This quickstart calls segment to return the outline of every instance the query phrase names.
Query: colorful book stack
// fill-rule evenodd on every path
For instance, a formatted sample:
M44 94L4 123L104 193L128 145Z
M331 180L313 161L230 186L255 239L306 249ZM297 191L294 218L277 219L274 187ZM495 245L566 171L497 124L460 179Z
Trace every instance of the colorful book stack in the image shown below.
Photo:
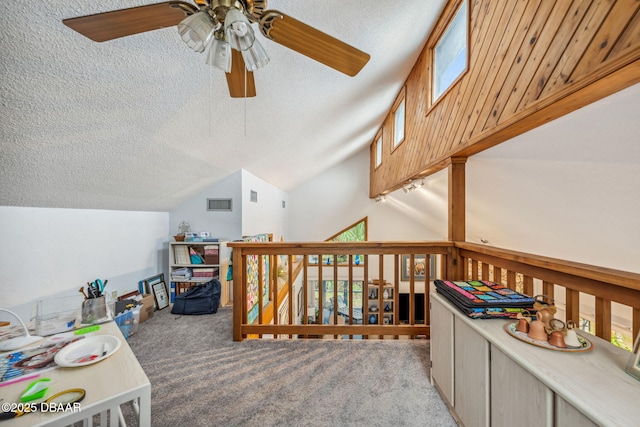
M533 312L534 298L490 281L451 281L435 280L436 291L449 299L448 300L471 318L515 318L517 314L525 310Z

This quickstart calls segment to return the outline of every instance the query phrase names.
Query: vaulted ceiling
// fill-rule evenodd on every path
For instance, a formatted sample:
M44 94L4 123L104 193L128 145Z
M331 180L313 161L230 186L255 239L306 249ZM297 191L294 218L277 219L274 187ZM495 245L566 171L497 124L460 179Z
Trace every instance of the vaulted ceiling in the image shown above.
M371 60L357 76L351 78L257 34L271 59L269 65L254 72L257 96L253 98L230 98L224 73L205 64L205 54L198 54L187 47L173 27L96 44L62 24L62 19L155 3L151 0L114 0L106 2L51 0L36 3L24 0L6 0L0 3L0 35L1 39L0 90L2 109L0 127L0 206L16 206L134 210L168 210L227 175L242 168L284 190L290 190L369 145L406 78L445 2L417 0L334 0L300 1L268 0L267 9L277 9L370 54Z

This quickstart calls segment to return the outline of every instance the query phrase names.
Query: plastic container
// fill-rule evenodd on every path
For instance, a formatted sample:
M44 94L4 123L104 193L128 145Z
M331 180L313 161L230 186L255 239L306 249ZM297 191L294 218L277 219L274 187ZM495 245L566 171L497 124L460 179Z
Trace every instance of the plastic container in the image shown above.
M140 320L140 316L141 306L137 306L115 316L114 320L120 329L125 339L137 332Z
M80 323L81 311L83 299L82 295L78 294L77 296L70 296L42 299L37 301L35 334L41 336L51 335L64 332L75 329Z

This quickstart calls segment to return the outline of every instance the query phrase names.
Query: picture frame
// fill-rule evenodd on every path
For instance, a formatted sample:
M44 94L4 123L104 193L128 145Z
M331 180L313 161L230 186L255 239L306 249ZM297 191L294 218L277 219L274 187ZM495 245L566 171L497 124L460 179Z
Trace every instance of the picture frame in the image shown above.
M156 306L158 310L164 309L169 305L169 301L168 294L165 282L163 281L161 282L157 282L152 285L152 289Z
M425 256L424 254L414 254L414 263L413 267L410 266L411 259L411 255L407 254L403 254L401 257L401 281L410 281L412 268L414 273L414 280L425 280L425 273L426 269ZM429 280L435 280L436 259L436 255L430 255L429 268L430 274Z
M635 340L634 344L633 349L629 357L625 370L626 373L638 380L640 380L640 332Z
M152 286L159 282L164 282L164 274L162 273L150 277L145 279L140 282L139 291L143 294L152 294Z

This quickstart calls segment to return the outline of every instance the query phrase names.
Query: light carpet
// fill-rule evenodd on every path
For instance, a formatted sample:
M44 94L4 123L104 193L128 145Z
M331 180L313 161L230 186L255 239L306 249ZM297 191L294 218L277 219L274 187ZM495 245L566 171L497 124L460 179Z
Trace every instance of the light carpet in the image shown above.
M154 318L141 324L137 332L128 341L152 384L151 408L153 426L334 426L456 426L455 422L437 392L430 383L428 363L429 340L260 340L232 341L232 307L223 307L215 314L200 316L182 316L170 314L169 308L156 312Z

